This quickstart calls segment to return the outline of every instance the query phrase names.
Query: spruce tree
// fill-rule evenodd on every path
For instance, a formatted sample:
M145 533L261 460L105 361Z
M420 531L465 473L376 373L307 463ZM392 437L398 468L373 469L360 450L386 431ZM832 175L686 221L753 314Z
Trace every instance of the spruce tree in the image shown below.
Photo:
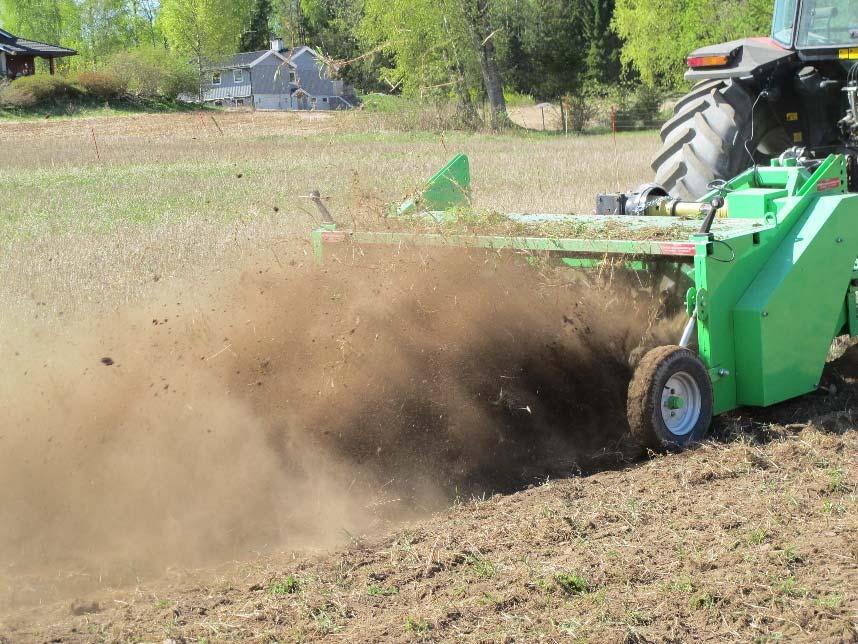
M271 0L254 0L250 16L250 21L248 29L242 35L240 41L240 51L245 52L263 50L269 48L269 24L273 9L272 8Z

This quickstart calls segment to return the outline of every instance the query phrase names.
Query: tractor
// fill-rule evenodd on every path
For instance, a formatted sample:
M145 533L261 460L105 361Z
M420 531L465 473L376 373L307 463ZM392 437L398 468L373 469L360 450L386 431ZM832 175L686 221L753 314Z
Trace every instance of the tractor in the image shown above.
M686 79L696 84L675 106L674 116L661 128L662 147L651 164L656 173L655 182L680 199L695 199L754 164L764 164L788 150L799 150L799 157L818 160L835 153L850 155L850 189L858 189L858 177L852 160L858 147L858 0L776 0L771 36L738 40L699 49L688 55Z
M662 128L663 147L653 163L657 179L630 192L597 195L593 214L476 214L471 197L468 157L458 155L376 230L341 229L330 219L311 236L317 261L356 261L366 248L441 247L509 256L543 261L559 270L596 271L618 266L637 275L641 284L661 284L671 274L673 286L661 293L678 300L679 315L687 315L683 332L673 344L651 348L636 364L626 400L630 433L641 444L654 449L683 449L704 439L714 416L742 407L768 407L817 390L833 339L843 336L858 338L858 36L858 0L776 0L772 37L746 39L699 49L689 56L687 78L697 84L676 106L674 116ZM472 223L463 232L461 218Z

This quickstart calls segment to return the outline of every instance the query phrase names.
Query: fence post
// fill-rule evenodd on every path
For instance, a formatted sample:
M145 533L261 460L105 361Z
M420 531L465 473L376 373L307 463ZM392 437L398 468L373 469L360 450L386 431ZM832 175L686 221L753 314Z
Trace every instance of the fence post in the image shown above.
M565 95L561 100L561 109L564 131L564 135L568 137L568 120L569 106L566 100Z
M94 127L91 127L91 133L92 139L94 146L97 160L100 164L101 161L100 152L95 132Z

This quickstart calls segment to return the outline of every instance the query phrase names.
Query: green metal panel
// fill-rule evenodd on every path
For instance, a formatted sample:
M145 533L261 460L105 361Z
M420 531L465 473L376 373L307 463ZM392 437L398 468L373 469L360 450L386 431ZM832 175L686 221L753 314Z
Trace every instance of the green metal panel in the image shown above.
M758 218L770 214L775 215L778 209L774 200L788 196L787 189L765 188L750 188L729 193L726 198L729 213L731 218Z
M702 238L695 259L695 280L698 290L698 306L704 310L698 317L698 337L699 353L713 375L714 409L715 414L733 409L741 404L752 404L753 377L746 373L746 363L762 362L759 340L736 328L734 314L737 304L757 277L784 242L791 230L812 207L814 202L835 177L846 176L842 157L829 157L812 176L802 168L760 168L756 180L753 169L731 181L729 185L757 185L762 182L774 188L786 188L791 197L780 199L775 205L779 214L769 218L771 225L727 240L710 242ZM804 301L795 300L793 305L809 310L815 308L812 298ZM730 209L730 218L754 213L736 213ZM833 329L827 328L827 343L831 341ZM815 356L821 370L824 363L823 357ZM846 291L843 285L840 294L841 305ZM828 317L829 328L837 316ZM757 381L756 387L764 386ZM824 190L817 189L821 183Z
M858 196L819 197L801 216L736 305L734 321L735 336L742 349L737 354L738 400L740 404L767 406L814 390L818 384L837 321L842 310L858 249L858 237L855 233L855 219L858 214Z
M405 202L398 208L396 215L415 214L418 210L443 211L459 206L465 206L469 204L471 183L469 160L465 154L458 154L443 168L428 181L418 194Z
M436 246L491 249L496 250L540 251L601 254L655 255L690 258L695 252L694 244L681 241L657 241L610 239L577 239L538 237L523 237L480 235L452 235L436 233L351 232L353 233L340 233L356 244ZM321 238L324 242L345 241L345 238L333 239L322 234Z
M845 330L850 336L854 336L858 335L858 289L852 284L848 290L845 310L846 308L846 315ZM854 282L854 274L853 279Z

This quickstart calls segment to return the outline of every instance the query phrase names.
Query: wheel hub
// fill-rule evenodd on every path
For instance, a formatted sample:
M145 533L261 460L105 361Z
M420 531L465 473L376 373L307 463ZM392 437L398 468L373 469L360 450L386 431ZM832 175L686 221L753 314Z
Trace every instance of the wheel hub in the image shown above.
M702 397L700 389L695 379L688 372L680 371L671 376L666 383L662 393L661 402L661 413L666 428L675 435L680 436L686 435L692 431L700 418L702 403Z

